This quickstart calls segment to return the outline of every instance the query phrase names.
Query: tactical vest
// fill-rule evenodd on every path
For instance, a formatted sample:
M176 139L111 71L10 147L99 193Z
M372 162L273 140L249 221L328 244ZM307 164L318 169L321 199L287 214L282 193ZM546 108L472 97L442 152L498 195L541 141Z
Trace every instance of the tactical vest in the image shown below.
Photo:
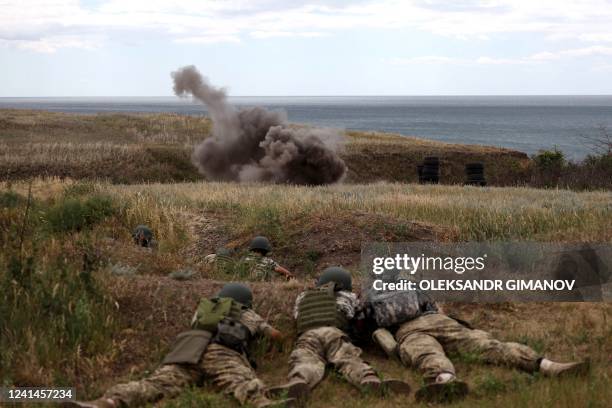
M297 329L299 335L309 330L327 326L332 327L336 327L342 330L346 330L348 326L348 321L342 312L338 310L336 303L336 297L334 291L335 283L331 282L318 288L312 289L306 291L298 306Z

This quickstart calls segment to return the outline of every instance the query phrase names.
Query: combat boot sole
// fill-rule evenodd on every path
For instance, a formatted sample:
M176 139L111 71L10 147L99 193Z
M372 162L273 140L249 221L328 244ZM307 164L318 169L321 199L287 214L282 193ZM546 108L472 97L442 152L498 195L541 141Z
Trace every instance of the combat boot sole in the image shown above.
M382 380L382 385L383 391L387 390L388 391L395 394L406 395L410 395L412 390L409 384L403 381L395 379Z
M415 397L417 402L436 403L450 403L465 398L469 391L468 385L464 382L460 381L452 381L445 383L433 383L423 387L416 392Z
M100 399L92 401L65 401L60 404L61 407L68 408L114 408L118 407L118 404L109 401L105 399Z
M544 372L541 373L548 377L561 378L569 377L584 376L588 374L590 370L590 361L587 361L576 363L555 373L550 373Z
M361 384L362 391L368 393L374 393L383 396L386 392L390 393L404 395L410 395L411 391L411 388L409 384L403 381L395 379L386 379L388 380L378 381L365 382Z
M277 400L271 401L263 405L258 405L258 408L289 408L298 407L297 402L298 401L293 398L286 398L288 399Z
M297 382L269 388L267 391L269 395L277 397L286 395L289 399L295 400L293 406L301 407L304 406L307 400L310 393L310 389L307 383L303 382Z

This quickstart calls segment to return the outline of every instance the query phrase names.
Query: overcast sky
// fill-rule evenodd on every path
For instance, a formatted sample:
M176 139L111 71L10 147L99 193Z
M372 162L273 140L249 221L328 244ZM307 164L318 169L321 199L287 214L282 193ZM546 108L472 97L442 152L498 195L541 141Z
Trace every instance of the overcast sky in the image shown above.
M425 95L476 94L612 94L612 0L405 0L401 1L281 0L174 0L66 0L32 1L0 0L0 96L171 96L170 72L183 65L194 64L216 85L227 87L231 95Z

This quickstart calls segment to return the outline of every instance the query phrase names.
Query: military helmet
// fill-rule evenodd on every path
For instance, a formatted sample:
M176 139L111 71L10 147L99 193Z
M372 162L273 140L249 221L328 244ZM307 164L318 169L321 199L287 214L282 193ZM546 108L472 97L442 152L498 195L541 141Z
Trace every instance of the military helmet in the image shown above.
M151 230L148 226L144 225L138 225L134 230L132 234L135 243L142 246L147 247L150 245L153 239L153 234Z
M251 289L247 286L241 283L235 282L231 282L224 285L218 293L217 296L219 298L230 298L248 307L252 307L252 301L253 297Z
M350 273L345 269L341 267L327 267L320 276L316 286L321 286L327 283L331 282L335 282L337 290L341 290L352 291L352 278Z
M249 245L249 250L258 250L263 251L266 253L271 251L272 247L267 237L261 236L255 236L251 241Z

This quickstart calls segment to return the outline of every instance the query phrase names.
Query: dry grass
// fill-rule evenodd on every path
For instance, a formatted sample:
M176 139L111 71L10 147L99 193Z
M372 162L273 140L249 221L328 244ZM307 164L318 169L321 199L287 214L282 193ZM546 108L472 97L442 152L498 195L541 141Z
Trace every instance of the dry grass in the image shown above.
M20 385L76 384L80 396L94 397L114 382L140 377L157 364L174 336L185 327L199 296L213 294L223 283L201 263L201 257L223 244L243 247L251 236L261 233L270 236L275 247L274 258L293 269L301 280L295 284L253 283L257 310L289 335L283 347L256 351L260 375L269 383L283 382L291 343L295 337L292 322L287 313L296 294L324 267L337 262L352 267L359 262L359 243L369 240L535 240L612 242L612 193L520 188L479 188L456 186L424 186L403 183L347 184L313 188L300 186L193 182L118 185L107 182L50 178L34 180L31 186L36 205L27 228L32 237L22 251L37 261L37 276L45 277L40 293L53 298L56 285L63 289L84 267L84 255L95 257L91 273L108 298L103 307L87 309L88 321L104 322L115 330L99 333L90 328L82 329L96 336L75 336L68 347L60 329L48 337L39 320L22 319L23 340L12 335L1 338L10 353L10 364L3 366L3 380ZM445 305L480 327L503 339L525 342L550 357L565 359L592 357L594 372L586 379L549 380L505 368L482 366L470 355L454 356L458 371L474 390L469 398L456 406L605 406L612 396L610 358L612 351L611 304L571 304ZM205 121L173 115L147 118L118 115L94 117L41 113L33 119L31 114L12 112L12 119L0 116L0 129L5 149L28 149L42 163L48 150L60 168L72 160L76 170L83 172L82 157L93 157L92 171L101 174L100 164L113 159L112 173L119 173L118 164L135 173L126 157L168 153L142 143L143 139L172 140L182 133L205 132ZM49 232L49 209L60 207L66 198L83 202L97 196L109 196L116 209L112 215L76 231ZM394 396L383 400L361 395L332 373L313 393L312 406L383 407L414 403ZM21 194L22 202L0 210L0 264L7 265L15 251L16 235L24 216L23 199L30 186L23 181L1 184L0 191ZM390 154L403 144L422 147L414 158L441 146L429 142L409 141L393 136L353 136L351 157L387 157L401 161L407 153ZM184 392L177 400L165 402L170 406L234 406L234 402L208 387ZM417 389L421 378L395 361L386 360L380 351L366 346L365 355L384 375L404 378ZM160 243L158 252L149 253L131 245L130 229L141 222L150 225ZM200 273L195 279L181 282L168 278L169 273L187 267ZM38 316L35 293L29 293L21 316ZM72 129L62 141L47 141L39 148L35 139L47 131L59 138L67 128ZM92 140L90 129L117 129L111 139ZM110 274L113 265L126 265L137 272L133 277ZM69 280L54 266L61 259L74 274ZM80 151L81 145L96 146L99 140L105 140L101 152ZM27 133L32 137L32 145L11 144ZM188 149L175 146L177 157L188 158ZM17 310L16 303L0 304L0 310ZM15 285L2 269L0 281ZM22 350L29 350L27 358L13 359ZM2 164L11 160L10 153L3 152ZM74 141L81 130L87 140ZM168 173L168 168L159 167L157 171ZM69 309L64 319L73 319ZM77 297L80 286L72 289Z
M25 163L29 165L46 165L51 166L61 164L69 164L87 167L96 162L105 161L131 161L142 155L143 147L136 145L119 145L107 142L87 143L79 143L67 142L65 143L24 143L17 146L9 146L7 143L0 145L0 161L6 165L12 165L16 166Z
M22 110L0 110L0 180L16 180L39 176L71 177L77 179L108 179L116 183L161 182L195 180L202 178L189 160L193 147L209 135L211 124L206 117L171 114L114 114L82 115ZM347 182L368 182L380 180L403 181L417 181L416 165L429 155L441 156L442 164L442 178L444 183L462 183L464 178L463 164L472 161L483 161L487 167L489 183L502 185L523 183L526 179L525 167L528 161L524 154L494 147L457 145L395 135L359 132L346 132L346 150L342 155L349 168Z
M203 178L191 162L192 148L210 135L211 123L206 117L171 114L112 114L82 115L25 110L0 110L0 180L21 180L33 177L67 177L90 180L109 180L115 183L174 182L199 180ZM489 185L502 186L530 185L540 187L562 186L575 189L609 189L612 176L607 158L569 164L556 171L541 168L523 153L507 149L489 146L451 144L401 135L370 132L346 131L345 149L340 153L348 167L346 183L366 183L379 181L416 182L418 178L416 168L428 156L437 156L440 160L440 179L443 184L463 184L466 178L465 165L472 162L482 162L485 167L485 176Z
M313 214L326 214L330 216L359 212L385 214L398 218L432 223L458 231L458 239L463 240L497 239L583 241L609 241L612 237L612 194L608 192L575 192L564 190L541 190L525 188L482 188L451 186L428 186L382 183L363 185L341 185L313 188L309 187L212 183L186 183L182 184L153 184L144 186L126 186L104 185L101 190L114 195L121 201L143 200L143 193L152 203L170 208L198 208L230 211L242 218L255 218L267 212L277 214L284 220L294 217L307 217ZM247 221L245 225L253 224Z

